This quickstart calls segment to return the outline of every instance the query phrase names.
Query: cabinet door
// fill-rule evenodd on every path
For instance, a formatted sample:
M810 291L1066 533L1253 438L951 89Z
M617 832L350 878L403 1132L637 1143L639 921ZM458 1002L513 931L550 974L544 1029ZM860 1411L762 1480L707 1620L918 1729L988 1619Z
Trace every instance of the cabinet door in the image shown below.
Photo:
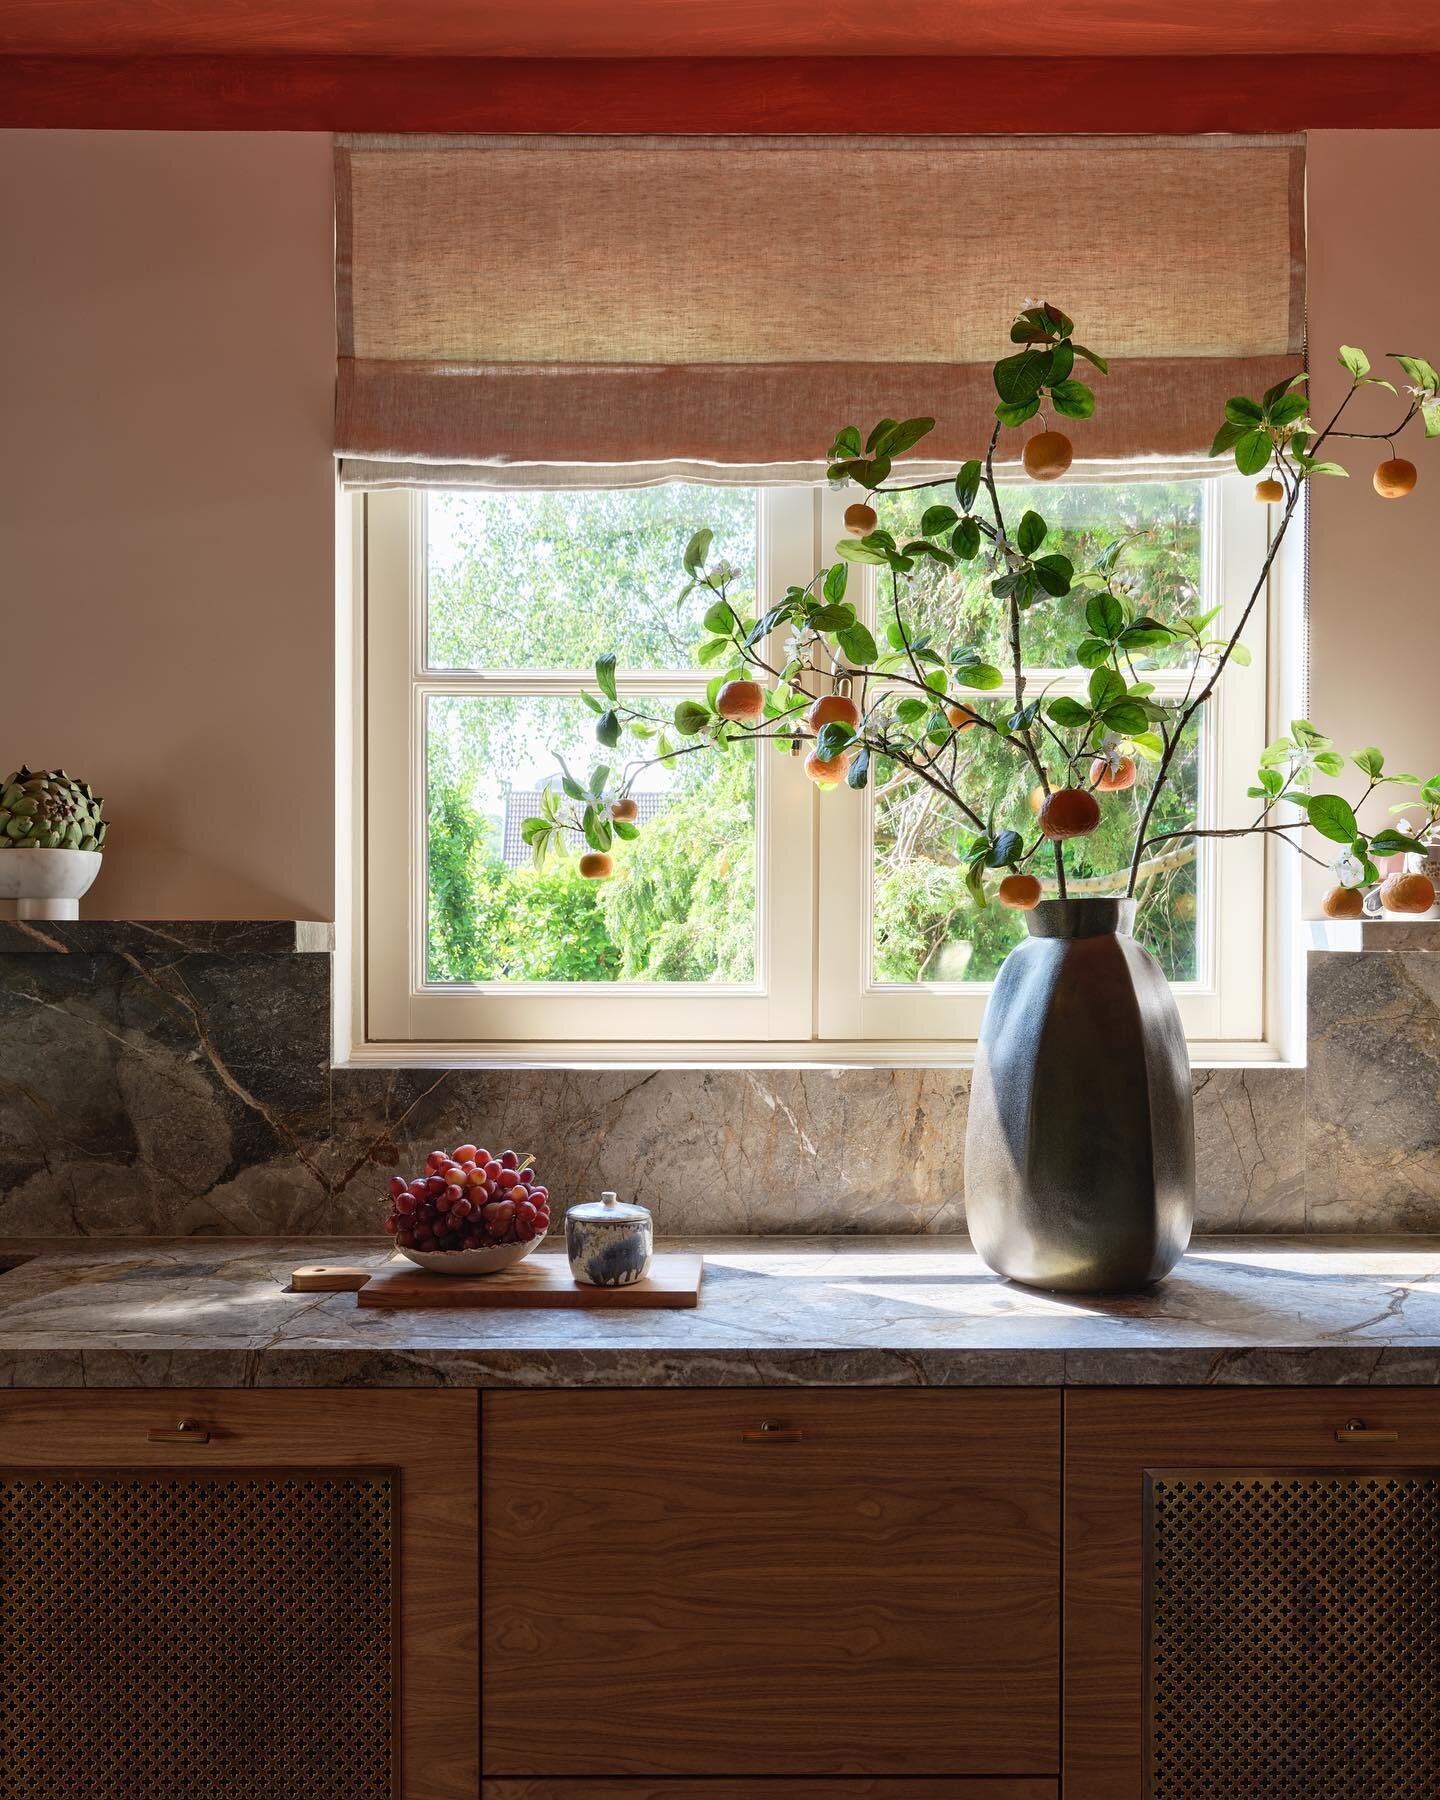
M479 1777L474 1702L478 1678L475 1395L440 1393L137 1391L0 1393L0 1790L40 1800L164 1800L222 1794L251 1800L474 1800Z
M1051 1774L1057 1771L1059 1403L1053 1392L810 1390L780 1396L748 1391L486 1393L482 1409L483 1574L483 1760L487 1775L854 1775Z
M1400 1800L1440 1791L1440 1711L1433 1700L1440 1677L1440 1399L1426 1391L1382 1389L1082 1391L1066 1395L1065 1800L1192 1800L1203 1795Z

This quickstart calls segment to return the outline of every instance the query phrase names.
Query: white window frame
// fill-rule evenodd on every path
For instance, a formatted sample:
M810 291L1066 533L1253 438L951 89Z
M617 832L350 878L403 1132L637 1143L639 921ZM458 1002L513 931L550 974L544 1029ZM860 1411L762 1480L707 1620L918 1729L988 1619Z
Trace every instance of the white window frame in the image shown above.
M843 791L821 793L768 749L757 753L757 963L755 981L742 987L654 983L428 985L423 970L425 902L424 706L433 694L569 694L594 681L590 671L429 672L424 663L424 498L417 490L394 489L351 495L354 730L349 761L355 779L348 869L351 982L336 1016L351 1062L492 1066L951 1065L971 1062L989 986L973 983L884 986L871 982L871 800ZM1282 877L1266 839L1200 840L1201 918L1210 917L1197 980L1174 988L1196 1062L1281 1061L1286 1047L1271 1023L1284 1010L1273 893ZM1278 608L1246 631L1254 662L1219 685L1201 775L1218 797L1212 816L1243 819L1256 760L1283 702L1275 677ZM757 598L807 579L832 554L848 495L790 485L761 491ZM1264 555L1269 516L1242 479L1228 475L1207 480L1204 608L1222 604L1221 624L1233 627ZM703 692L709 673L693 669L625 677L630 692ZM875 583L852 581L851 593L875 620ZM1148 676L1162 692L1184 688L1185 675ZM1042 684L1057 672L1033 669L1026 678ZM1072 672L1054 691L1080 690Z

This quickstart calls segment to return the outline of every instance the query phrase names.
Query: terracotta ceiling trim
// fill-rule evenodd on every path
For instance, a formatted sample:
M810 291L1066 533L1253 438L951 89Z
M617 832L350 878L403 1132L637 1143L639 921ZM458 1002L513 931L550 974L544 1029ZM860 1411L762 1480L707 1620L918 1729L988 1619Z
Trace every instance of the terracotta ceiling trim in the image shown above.
M0 57L0 127L148 129L259 129L376 132L799 132L886 133L1287 131L1312 128L1440 126L1440 56L1316 56L957 58L860 57L600 60L294 56L18 57Z

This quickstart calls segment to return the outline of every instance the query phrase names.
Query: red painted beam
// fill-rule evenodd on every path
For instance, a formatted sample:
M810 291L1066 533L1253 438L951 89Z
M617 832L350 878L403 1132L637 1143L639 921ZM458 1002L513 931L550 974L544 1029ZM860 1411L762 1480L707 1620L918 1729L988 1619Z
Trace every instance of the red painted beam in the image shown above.
M1086 58L773 58L598 60L167 56L138 58L0 57L0 126L151 129L269 129L401 132L899 133L1292 131L1311 127L1440 127L1440 56L1283 56Z

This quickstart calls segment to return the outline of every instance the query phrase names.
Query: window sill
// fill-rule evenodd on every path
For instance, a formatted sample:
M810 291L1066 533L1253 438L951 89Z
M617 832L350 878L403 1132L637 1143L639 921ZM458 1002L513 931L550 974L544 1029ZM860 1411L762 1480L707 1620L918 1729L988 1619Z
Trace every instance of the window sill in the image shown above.
M341 1068L526 1069L711 1070L716 1068L831 1070L884 1070L902 1068L963 1069L975 1065L975 1042L868 1042L860 1043L828 1042L687 1045L658 1043L621 1045L518 1043L471 1045L439 1043L369 1043L356 1045L334 1065ZM1189 1045L1192 1068L1303 1069L1303 1062L1284 1057L1269 1043L1196 1042Z

